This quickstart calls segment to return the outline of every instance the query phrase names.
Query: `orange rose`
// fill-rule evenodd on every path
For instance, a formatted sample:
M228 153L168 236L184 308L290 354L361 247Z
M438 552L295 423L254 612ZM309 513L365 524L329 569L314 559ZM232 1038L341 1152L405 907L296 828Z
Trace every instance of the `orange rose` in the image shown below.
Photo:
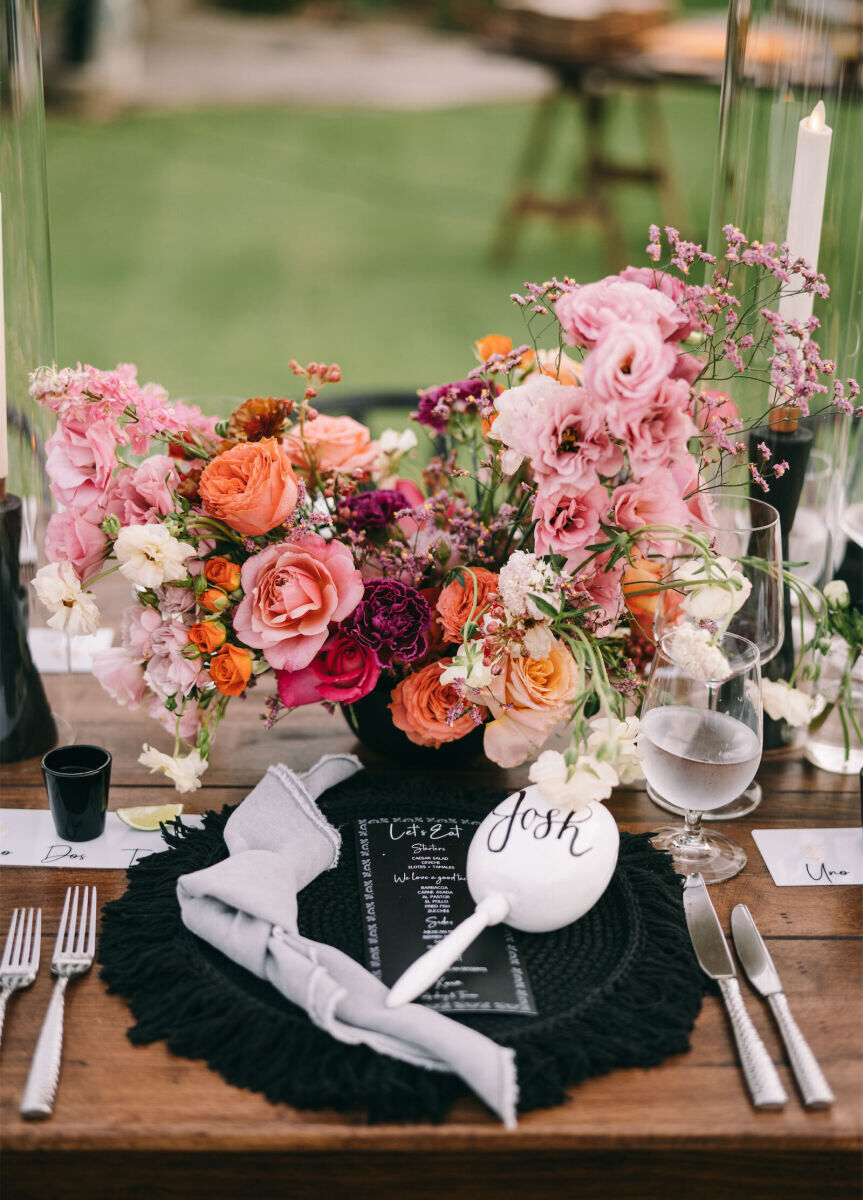
M441 744L461 739L475 728L474 719L467 712L451 723L447 724L447 713L461 700L453 685L440 686L441 672L453 662L450 657L432 663L408 676L395 687L389 707L394 725L403 731L412 742L419 745L438 748Z
M190 628L188 633L189 641L205 654L211 654L215 651L226 641L226 631L224 626L217 622L210 621L198 622Z
M367 470L378 456L379 446L377 442L372 441L368 428L351 418L345 416L335 417L321 414L305 422L301 433L298 425L285 437L284 446L289 459L299 470L308 470L312 465L322 472L337 471L348 474L356 470Z
M494 354L509 355L512 351L513 347L511 338L501 335L488 335L474 342L479 361L484 362ZM524 351L519 360L519 367L524 370L535 360L535 352L529 349Z
M229 606L230 601L224 591L218 588L209 588L198 596L198 603L208 611L216 613L222 611Z
M241 534L252 536L264 534L286 521L293 511L297 500L297 483L289 460L282 446L276 439L270 438L258 442L238 444L212 460L202 474L199 486L200 497L210 513Z
M538 751L557 725L568 717L578 691L579 672L571 653L562 641L555 640L548 657L542 659L524 658L507 658L504 673L492 680L489 704L494 719L485 726L484 750L487 757L505 768L519 765Z
M241 569L239 565L221 556L214 556L206 561L204 568L204 575L207 580L228 592L233 591L240 587L241 577Z
M656 590L649 590L649 585L660 582L664 569L664 564L657 560L647 558L635 549L632 554L632 563L626 564L622 578L622 591L627 609L640 630L648 639L653 640L654 621L660 593Z
M447 640L461 642L463 627L473 613L474 622L482 609L487 607L491 596L496 593L498 582L498 575L479 566L463 570L461 580L455 579L443 588L436 605L442 627ZM474 576L476 584L476 604L474 600Z
M244 691L252 674L252 661L249 650L227 643L211 658L209 668L211 676L218 690L224 695L231 696L238 695Z

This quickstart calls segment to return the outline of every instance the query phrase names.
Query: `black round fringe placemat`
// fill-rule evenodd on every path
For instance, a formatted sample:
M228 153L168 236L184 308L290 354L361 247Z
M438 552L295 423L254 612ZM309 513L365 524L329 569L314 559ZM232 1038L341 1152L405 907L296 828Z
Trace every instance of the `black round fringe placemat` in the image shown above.
M230 1083L302 1109L367 1110L369 1121L439 1120L466 1087L458 1077L418 1068L359 1046L344 1045L311 1023L304 1011L189 932L182 923L176 893L177 878L227 857L222 831L233 808L205 815L203 829L174 825L164 834L170 849L142 860L128 871L128 891L105 907L99 955L108 989L127 998L136 1021L128 1036L135 1045L163 1039L176 1055L204 1060ZM454 1017L517 1051L520 1111L556 1105L565 1100L567 1086L621 1067L650 1067L689 1048L688 1034L699 1011L706 981L693 955L685 923L680 882L667 855L653 849L646 835L622 834L617 869L605 894L589 913L568 927L545 935L515 932L540 1015L473 1014ZM299 928L304 935L336 946L362 962L363 936L353 821L358 818L393 817L483 818L500 795L434 780L370 775L364 771L325 793L319 806L344 837L340 862L299 893Z

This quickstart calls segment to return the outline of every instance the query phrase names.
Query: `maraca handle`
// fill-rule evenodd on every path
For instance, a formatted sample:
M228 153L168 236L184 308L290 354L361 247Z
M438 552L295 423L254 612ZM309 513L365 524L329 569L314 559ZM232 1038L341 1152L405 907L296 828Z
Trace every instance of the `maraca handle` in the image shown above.
M492 895L481 901L474 913L433 946L407 969L392 987L386 998L386 1006L392 1008L411 1002L424 993L459 957L487 926L497 924L504 920L509 911L509 903L502 895Z

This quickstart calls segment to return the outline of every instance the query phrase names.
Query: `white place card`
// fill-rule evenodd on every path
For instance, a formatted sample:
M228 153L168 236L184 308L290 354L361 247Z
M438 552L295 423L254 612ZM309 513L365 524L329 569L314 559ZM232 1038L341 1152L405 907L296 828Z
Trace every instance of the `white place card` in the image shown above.
M774 881L777 886L863 885L863 830L858 826L853 828L753 830L753 837Z
M67 867L105 869L125 869L141 859L166 848L161 831L143 832L131 829L114 813L108 812L104 832L100 837L84 842L65 841L57 835L50 812L46 810L2 809L0 813L0 865L13 866ZM184 824L200 826L203 818L197 815L185 816L181 817Z

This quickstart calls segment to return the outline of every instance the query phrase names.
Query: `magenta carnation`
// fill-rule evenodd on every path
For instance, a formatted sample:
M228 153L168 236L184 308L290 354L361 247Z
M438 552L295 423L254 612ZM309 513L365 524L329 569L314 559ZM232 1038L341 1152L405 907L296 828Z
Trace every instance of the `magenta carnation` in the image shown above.
M382 666L401 665L415 661L424 655L428 647L431 612L428 602L416 588L394 579L367 581L363 596L353 613L342 625L342 629L358 642L373 651Z

